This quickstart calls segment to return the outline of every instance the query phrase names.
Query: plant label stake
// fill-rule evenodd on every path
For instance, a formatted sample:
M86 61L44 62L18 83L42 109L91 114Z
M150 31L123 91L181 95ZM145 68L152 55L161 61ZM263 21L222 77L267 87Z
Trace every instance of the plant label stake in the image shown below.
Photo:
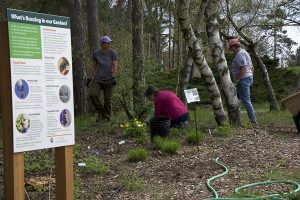
M187 103L199 102L200 100L200 98L198 93L197 88L194 88L190 89L184 90L185 96L187 100ZM198 153L199 151L199 142L198 138L199 138L197 130L197 123L196 108L197 108L195 104L193 107L194 112L194 116L195 120L194 119L195 125L196 137L197 145Z

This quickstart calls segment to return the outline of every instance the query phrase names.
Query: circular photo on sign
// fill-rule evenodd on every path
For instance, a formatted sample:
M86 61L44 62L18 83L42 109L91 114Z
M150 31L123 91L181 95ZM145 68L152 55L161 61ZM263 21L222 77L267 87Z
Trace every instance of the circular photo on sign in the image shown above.
M70 69L70 65L68 60L66 59L68 58L62 57L58 60L58 68L59 72L63 75L67 75L69 73Z
M19 79L15 84L15 92L16 96L20 99L24 99L28 96L29 90L28 84L25 80L21 79Z
M68 127L71 123L72 117L70 111L67 109L65 109L61 111L60 116L60 122L63 127Z
M63 103L67 103L70 99L71 94L70 89L67 85L62 85L59 90L59 95L60 99Z
M28 115L24 113L23 113L19 115L16 120L16 126L17 130L21 133L27 133L29 131L30 125L30 120Z

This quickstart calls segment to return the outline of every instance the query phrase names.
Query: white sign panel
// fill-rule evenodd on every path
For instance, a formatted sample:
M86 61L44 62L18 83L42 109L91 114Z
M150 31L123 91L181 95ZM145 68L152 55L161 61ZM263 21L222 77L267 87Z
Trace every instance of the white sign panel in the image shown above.
M195 102L201 101L200 100L200 98L198 93L197 88L192 88L194 89L190 89L184 90L185 95L188 103Z
M10 54L12 97L14 152L20 152L48 148L71 145L75 143L74 113L73 92L72 65L70 22L69 18L65 17L42 14L11 9L7 9Z

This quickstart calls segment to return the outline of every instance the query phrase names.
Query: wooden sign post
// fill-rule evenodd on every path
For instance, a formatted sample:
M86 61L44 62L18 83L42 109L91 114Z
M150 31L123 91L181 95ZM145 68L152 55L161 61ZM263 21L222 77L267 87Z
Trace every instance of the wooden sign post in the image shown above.
M24 199L24 153L13 153L13 147L12 108L11 92L10 71L10 66L8 42L8 36L7 23L2 22L0 28L0 38L1 52L0 56L1 82L1 101L3 128L3 155L4 189L4 193L5 199L10 200L20 200Z
M3 146L4 200L25 200L24 177L24 151L28 151L49 148L55 148L56 199L61 200L74 200L73 187L73 145L75 141L74 132L75 127L74 123L73 100L72 96L73 86L71 64L66 65L66 62L72 63L69 23L69 18L8 9L12 22L10 28L8 22L0 22L0 50L1 108L3 127ZM60 52L64 55L55 56L59 53L57 49L53 56L48 55L52 47L49 47L44 54L43 42L48 42L46 37L51 38L53 32L62 33L60 38L66 45L66 51ZM35 46L38 50L34 52L30 52L30 47L22 44L23 39L18 38L18 29L24 33L28 34L28 39L36 40L37 34L44 34L38 37L45 39L36 42ZM57 90L62 91L63 97L57 96L59 102L53 106L49 106L44 102L54 101L48 96ZM44 74L50 71L58 73L49 81L43 81ZM27 140L31 139L28 134L33 134L40 137L37 141L41 141L41 144L35 141L23 142L23 137ZM30 121L20 129L19 119L24 120L27 114L29 117ZM68 74L61 74L62 60L68 60L64 63L63 67L68 67ZM37 68L34 70L40 70L38 74L30 75L31 71L25 69L32 66ZM24 80L27 88L17 91L16 89ZM39 109L30 109L30 105L37 105ZM54 63L48 71L44 70L52 62ZM34 101L38 96L43 96L40 101ZM25 99L26 95L34 97ZM27 74L22 74L24 69ZM20 74L25 78L19 78ZM35 22L37 26L31 25ZM47 66L42 65L47 62ZM24 30L20 29L25 26ZM12 39L9 37L13 34ZM25 48L24 52L21 48ZM50 91L46 90L50 87ZM32 33L36 35L29 35Z

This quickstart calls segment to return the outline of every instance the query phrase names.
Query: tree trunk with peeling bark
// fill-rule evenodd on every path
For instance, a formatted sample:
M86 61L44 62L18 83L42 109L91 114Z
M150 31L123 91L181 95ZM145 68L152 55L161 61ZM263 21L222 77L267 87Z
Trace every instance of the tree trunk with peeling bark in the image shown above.
M193 29L190 23L189 16L189 0L179 0L178 9L178 14L181 31L183 32L183 36L187 43L192 54L195 63L199 68L206 84L211 97L212 101L213 110L215 115L215 119L218 125L222 125L226 120L226 115L222 103L221 95L213 74L204 56L199 42L195 36Z
M236 86L232 83L224 51L223 45L220 38L219 29L219 24L217 20L217 17L220 4L220 0L210 0L207 5L205 9L206 30L210 47L212 57L215 64L217 68L218 73L222 85L222 89L226 100L229 120L230 123L240 126L242 124L239 106L239 102L237 97Z
M184 65L180 71L179 89L179 96L182 101L185 105L187 105L187 101L185 95L184 90L188 88L189 81L190 79L191 71L193 67L194 63L193 58L189 55L191 55L190 51L189 54L187 58L186 65Z

